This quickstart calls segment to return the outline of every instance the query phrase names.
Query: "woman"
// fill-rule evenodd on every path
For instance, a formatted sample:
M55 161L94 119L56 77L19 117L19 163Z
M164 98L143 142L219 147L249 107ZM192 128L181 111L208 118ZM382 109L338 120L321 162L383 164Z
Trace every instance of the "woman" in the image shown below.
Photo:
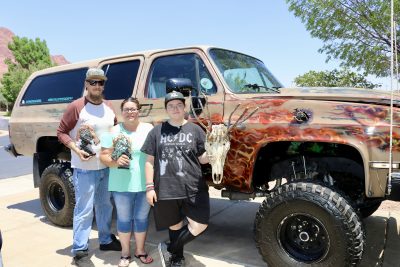
M101 138L102 151L100 157L101 161L110 168L109 183L109 189L112 193L117 211L117 229L122 248L120 261L118 266L123 267L129 266L131 257L130 248L130 241L133 229L136 246L134 257L139 259L142 263L147 264L152 262L153 260L146 252L144 247L148 225L148 217L150 206L146 200L146 195L145 174L144 169L146 157L140 150L148 134L153 127L151 124L140 122L139 117L140 105L138 100L134 98L127 98L121 103L121 107L123 122L113 127L110 134L104 134ZM114 153L114 145L117 137L121 137L121 134L125 135L130 141L131 150L130 157L124 154L115 156L119 153Z

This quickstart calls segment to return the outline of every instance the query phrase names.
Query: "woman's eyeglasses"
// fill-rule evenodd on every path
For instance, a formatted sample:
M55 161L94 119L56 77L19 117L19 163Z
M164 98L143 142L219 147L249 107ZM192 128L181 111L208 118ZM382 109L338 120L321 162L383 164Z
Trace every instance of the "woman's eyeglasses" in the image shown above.
M92 80L87 80L87 81L91 86L95 86L97 83L99 86L103 86L105 83L106 82L102 80L98 81Z
M125 108L121 111L128 113L131 112L131 113L139 111L139 109L135 108Z

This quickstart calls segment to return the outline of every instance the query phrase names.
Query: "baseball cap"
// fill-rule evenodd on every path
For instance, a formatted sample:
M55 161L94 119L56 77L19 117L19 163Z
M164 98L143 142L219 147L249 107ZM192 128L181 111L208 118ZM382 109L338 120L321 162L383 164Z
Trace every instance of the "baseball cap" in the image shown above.
M107 81L107 77L105 75L103 70L98 68L89 68L86 74L86 80L96 79L101 80Z
M165 105L166 107L167 103L173 100L180 100L184 103L185 103L185 99L182 93L175 91L173 91L169 93L165 96Z

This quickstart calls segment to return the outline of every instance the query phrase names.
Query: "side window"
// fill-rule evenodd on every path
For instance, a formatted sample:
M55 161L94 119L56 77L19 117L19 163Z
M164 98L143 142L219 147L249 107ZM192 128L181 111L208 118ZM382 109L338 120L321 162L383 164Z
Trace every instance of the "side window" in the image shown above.
M184 54L180 55L166 56L155 59L151 67L147 89L147 98L160 98L165 96L166 92L166 81L171 78L187 78L191 80L194 87L202 91L207 94L211 94L216 93L216 86L204 63L198 55L194 54Z
M53 104L58 103L68 103L82 96L84 86L83 84L87 68L83 68L79 69L75 69L70 71L66 71L54 73L36 77L29 85L21 101L21 105L25 106L28 105Z
M122 62L107 64L102 67L107 77L107 80L105 84L105 88L104 93L105 99L109 100L124 99L131 96L136 79L138 71L140 64L140 60L135 60L131 61Z

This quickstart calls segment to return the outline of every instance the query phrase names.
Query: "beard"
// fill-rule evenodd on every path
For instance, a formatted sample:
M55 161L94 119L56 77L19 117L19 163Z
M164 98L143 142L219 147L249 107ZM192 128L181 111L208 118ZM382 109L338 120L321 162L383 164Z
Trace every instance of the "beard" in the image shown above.
M100 102L104 99L104 95L102 94L94 94L88 93L87 97L92 101L95 102Z

